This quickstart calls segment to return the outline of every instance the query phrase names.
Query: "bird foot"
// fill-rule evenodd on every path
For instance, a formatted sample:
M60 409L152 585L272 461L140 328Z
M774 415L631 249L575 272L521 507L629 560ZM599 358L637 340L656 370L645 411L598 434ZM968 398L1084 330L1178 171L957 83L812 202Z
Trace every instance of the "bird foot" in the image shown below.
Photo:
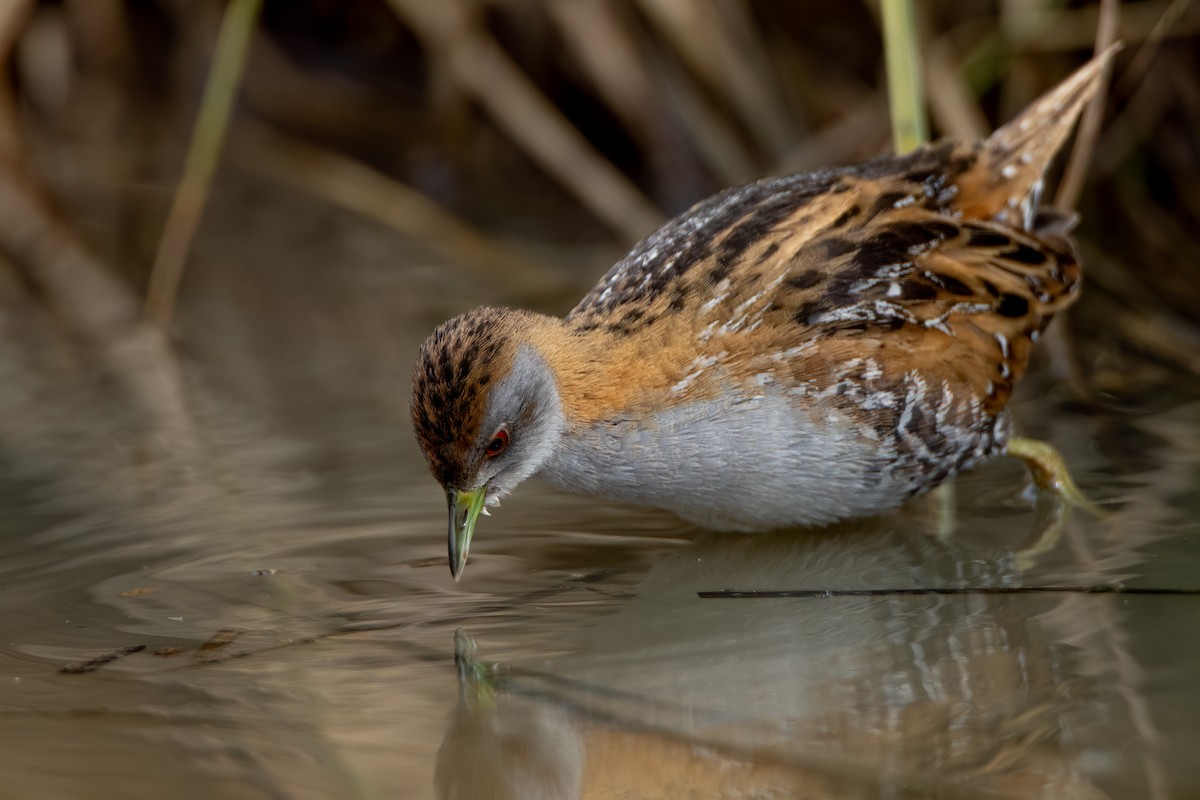
M1097 518L1104 516L1104 512L1083 494L1072 478L1061 454L1050 443L1018 437L1010 440L1006 451L1008 455L1021 459L1029 470L1037 488L1053 495L1059 502L1044 512L1041 530L1033 543L1015 553L1015 565L1018 571L1025 571L1033 567L1040 556L1056 547L1063 533L1072 508L1078 507Z
M1052 493L1071 506L1079 507L1095 517L1101 517L1105 514L1099 507L1085 496L1075 483L1061 454L1047 442L1019 437L1015 437L1008 442L1006 453L1023 461L1030 472L1034 482L1039 489Z
M957 507L955 486L953 481L948 481L932 489L928 494L928 506L931 513L934 535L939 541L946 542L953 538L957 527Z

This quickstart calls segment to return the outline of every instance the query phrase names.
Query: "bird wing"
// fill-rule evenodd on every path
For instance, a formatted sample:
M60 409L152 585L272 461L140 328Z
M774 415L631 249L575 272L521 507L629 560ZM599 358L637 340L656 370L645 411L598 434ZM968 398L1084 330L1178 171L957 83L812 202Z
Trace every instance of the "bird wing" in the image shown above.
M1043 173L1067 137L1085 103L1098 91L1115 47L1092 60L986 140L973 144L942 142L859 166L762 181L726 191L697 205L643 241L615 266L567 317L567 324L579 332L599 330L612 334L614 347L636 339L644 346L638 357L655 356L672 385L697 394L716 390L699 372L723 361L757 360L767 376L798 369L795 381L824 376L886 350L890 371L928 369L931 376L950 375L972 386L994 414L1002 410L1027 361L1031 343L1057 311L1075 299L1080 270L1060 215L1039 214L1037 200ZM705 364L693 364L699 339Z
M1069 241L1058 233L1041 236L993 220L960 218L951 205L930 200L922 186L903 181L847 177L854 187L824 210L828 223L815 234L807 233L796 243L792 230L776 230L775 252L784 254L777 275L746 278L721 304L739 311L714 326L715 319L699 322L700 335L709 330L728 336L744 330L751 334L738 347L724 342L719 349L729 352L785 352L799 348L793 379L835 379L839 366L850 360L872 358L894 370L919 371L969 384L993 414L1006 405L1014 382L1026 368L1031 346L1054 314L1076 298L1081 273Z

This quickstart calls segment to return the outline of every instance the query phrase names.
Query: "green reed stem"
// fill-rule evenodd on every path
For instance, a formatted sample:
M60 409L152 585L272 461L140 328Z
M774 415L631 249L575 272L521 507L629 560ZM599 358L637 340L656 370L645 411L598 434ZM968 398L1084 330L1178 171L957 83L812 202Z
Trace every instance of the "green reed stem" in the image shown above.
M187 153L183 173L166 222L150 278L144 312L147 318L164 328L170 323L190 246L199 223L219 157L251 38L263 0L231 0L225 11L197 119Z
M908 152L924 144L929 136L925 113L915 15L912 0L881 0L886 65L894 147L897 153Z

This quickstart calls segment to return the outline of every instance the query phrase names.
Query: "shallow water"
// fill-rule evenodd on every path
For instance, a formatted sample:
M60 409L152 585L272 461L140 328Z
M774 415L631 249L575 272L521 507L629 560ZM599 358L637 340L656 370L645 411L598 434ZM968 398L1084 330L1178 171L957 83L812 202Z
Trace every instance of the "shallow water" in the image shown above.
M456 586L445 568L442 500L411 445L375 441L349 424L322 431L345 446L341 459L261 440L259 492L166 495L92 509L45 486L10 483L0 556L0 757L5 797L463 798L974 797L1189 797L1200 793L1194 745L1200 732L1200 597L1147 594L1009 593L838 595L836 590L1119 585L1143 588L1200 589L1200 517L1194 486L1200 461L1200 406L1183 405L1138 422L1065 413L1047 420L1088 492L1109 504L1105 519L1072 513L1057 541L1038 541L1055 516L1044 502L1039 516L1016 465L996 462L958 481L952 526L923 501L890 516L825 530L753 535L706 535L657 513L612 507L527 486L482 523L466 578ZM720 591L832 590L831 596L767 598L701 597ZM142 647L101 666L87 659Z
M112 443L82 436L71 482L0 467L0 798L673 798L1182 798L1200 796L1200 637L1200 596L998 591L1033 586L1200 590L1200 403L1162 401L1150 415L1061 410L1031 382L1017 411L1023 430L1058 444L1087 493L1107 504L1103 519L1075 511L1054 538L1055 508L1030 496L1021 467L1000 460L958 480L952 502L917 501L894 515L824 530L736 536L698 532L666 515L567 497L527 484L480 525L464 580L455 585L445 564L445 507L407 431L405 376L418 340L438 319L486 298L445 291L442 268L396 270L394 240L301 203L273 197L270 203L214 203L188 287L184 325L197 416L208 456L189 480L159 481L145 464L112 466ZM829 590L828 596L746 598L720 596L725 591ZM841 589L967 588L962 594L840 594Z

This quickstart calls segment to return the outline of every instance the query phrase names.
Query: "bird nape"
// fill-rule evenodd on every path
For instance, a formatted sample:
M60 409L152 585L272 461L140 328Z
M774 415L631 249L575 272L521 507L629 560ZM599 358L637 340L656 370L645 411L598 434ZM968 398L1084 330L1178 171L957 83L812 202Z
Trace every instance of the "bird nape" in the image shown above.
M1073 217L1038 205L1044 173L1102 80L1114 48L1091 61L982 142L940 141L912 152L855 166L768 180L725 191L695 206L639 243L563 318L498 308L478 308L444 323L423 343L414 368L411 418L422 453L449 500L449 567L461 577L478 517L532 474L563 490L666 509L705 527L743 531L813 525L890 510L989 457L1009 452L1036 466L1035 475L1069 495L1075 491L1054 451L1011 437L1007 405L1034 343L1054 315L1078 298L1081 268L1069 235Z

